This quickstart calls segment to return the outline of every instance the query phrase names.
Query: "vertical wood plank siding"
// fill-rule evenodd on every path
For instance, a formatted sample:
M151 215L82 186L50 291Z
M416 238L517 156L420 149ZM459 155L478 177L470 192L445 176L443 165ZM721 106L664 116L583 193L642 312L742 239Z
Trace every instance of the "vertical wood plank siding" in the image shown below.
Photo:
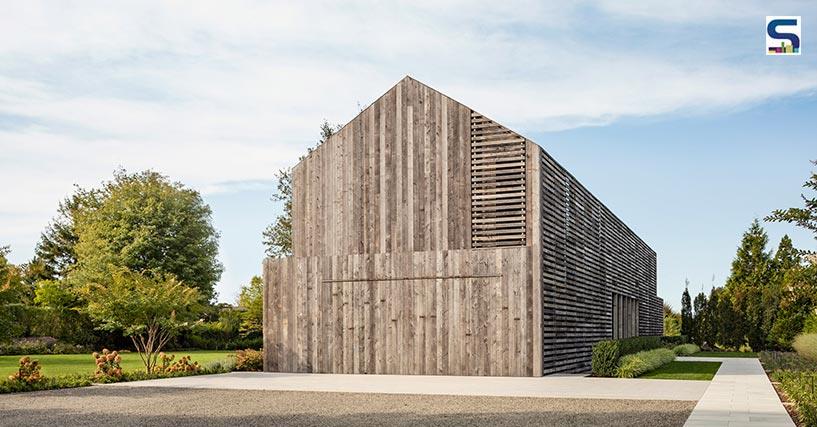
M264 370L287 372L387 373L467 375L536 375L589 370L591 345L614 335L613 292L638 315L615 334L661 335L663 327L661 299L656 296L656 253L538 145L414 79L406 77L300 162L293 170L292 258L265 260Z
M533 327L531 262L534 258L529 247L372 254L320 257L293 257L264 260L265 295L264 330L265 370L287 372L525 376L533 376L533 334L539 332Z
M469 248L471 244L470 143L471 109L410 78L405 78L299 163L293 170L293 212L292 238L293 255L298 257L459 249Z
M543 373L570 372L583 372L589 370L591 347L595 342L613 337L612 292L637 300L639 308L638 335L662 335L661 307L662 300L656 296L656 253L550 156L544 150L540 150L541 168L542 287L543 297Z

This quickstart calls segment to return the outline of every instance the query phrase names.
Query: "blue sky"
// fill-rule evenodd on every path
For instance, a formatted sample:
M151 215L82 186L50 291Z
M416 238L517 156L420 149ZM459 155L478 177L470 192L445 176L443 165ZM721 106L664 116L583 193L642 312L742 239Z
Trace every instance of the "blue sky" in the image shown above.
M270 201L275 170L292 164L315 140L322 119L343 124L407 73L540 143L659 253L659 294L677 308L685 276L696 290L724 280L740 236L752 220L775 208L797 205L801 185L813 168L807 161L817 158L817 70L810 27L817 19L815 2L730 2L694 1L638 2L603 0L570 2L274 2L196 2L196 8L172 2L53 4L30 1L7 6L0 18L0 162L0 245L10 245L15 263L30 260L38 236L74 183L89 187L109 178L116 167L157 170L200 191L212 208L214 224L221 232L221 258L227 270L217 288L221 301L233 301L239 286L259 271L262 254L260 232L280 209ZM764 53L765 15L802 15L802 56L768 58ZM788 225L766 225L773 243L789 232L798 246L814 248L814 239Z

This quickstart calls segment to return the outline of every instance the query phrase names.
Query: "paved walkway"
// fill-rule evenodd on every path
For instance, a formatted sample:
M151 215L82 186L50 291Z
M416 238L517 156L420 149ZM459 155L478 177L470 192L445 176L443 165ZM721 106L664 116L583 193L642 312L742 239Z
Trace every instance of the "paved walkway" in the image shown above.
M767 377L758 359L694 357L685 357L678 360L699 361L716 361L723 362L716 375L694 409L685 426L689 427L708 426L716 426L731 427L735 426L778 427L795 426L779 399L773 387Z
M442 395L525 397L596 399L655 400L694 401L700 400L710 382L700 381L594 378L579 376L550 376L538 378L524 377L467 377L445 376L381 375L301 374L246 372L234 372L226 374L184 377L112 384L103 387L180 387L184 388L336 392L357 393L421 394Z

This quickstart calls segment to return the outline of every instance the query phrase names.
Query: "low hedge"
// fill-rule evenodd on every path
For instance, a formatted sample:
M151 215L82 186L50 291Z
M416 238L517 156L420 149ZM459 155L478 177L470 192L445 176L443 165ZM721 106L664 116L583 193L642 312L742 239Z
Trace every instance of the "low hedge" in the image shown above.
M678 345L687 344L689 341L687 335L679 335L675 336L661 336L661 340L664 345L669 348L673 348Z
M672 349L675 354L679 356L688 356L700 352L700 347L695 344L683 344L676 346Z
M89 347L81 345L77 345L61 342L55 340L37 339L20 339L12 342L0 343L0 355L19 355L42 354L79 354L88 353L93 350Z
M599 341L593 346L591 363L592 371L595 376L609 377L616 376L616 370L619 363L619 359L623 356L662 347L663 345L661 336L644 336L621 339Z
M67 388L73 388L93 385L93 375L82 375L76 374L71 375L52 377L44 377L40 380L32 383L7 379L0 380L0 394L8 393L47 390Z
M658 348L651 350L643 351L633 354L625 355L620 358L616 372L616 376L622 378L632 378L653 370L673 361L675 358L675 353L671 350L664 348Z

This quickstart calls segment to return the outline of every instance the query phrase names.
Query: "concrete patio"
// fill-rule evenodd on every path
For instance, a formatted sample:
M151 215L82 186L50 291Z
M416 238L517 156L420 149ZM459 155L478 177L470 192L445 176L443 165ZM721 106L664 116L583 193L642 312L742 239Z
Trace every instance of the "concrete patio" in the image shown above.
M696 381L596 378L577 375L550 376L537 378L525 377L468 377L446 376L306 374L251 372L235 372L226 374L184 377L107 385L103 387L146 387L245 390L397 394L428 395L477 396L588 399L697 401L694 410L685 425L690 427L705 426L794 426L757 359L694 357L683 357L678 361L715 361L723 363L712 381Z
M706 381L662 380L597 378L574 375L567 376L527 377L471 377L449 376L385 375L299 374L255 372L235 372L226 374L173 378L106 385L106 387L172 387L206 389L222 389L364 393L478 396L601 399L697 401L701 398L709 385Z

